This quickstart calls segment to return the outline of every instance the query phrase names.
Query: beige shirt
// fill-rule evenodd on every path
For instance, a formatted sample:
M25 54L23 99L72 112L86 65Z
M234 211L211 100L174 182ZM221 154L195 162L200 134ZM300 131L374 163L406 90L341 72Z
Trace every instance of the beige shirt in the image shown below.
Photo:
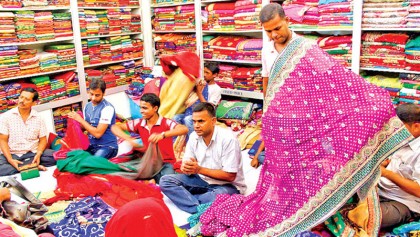
M43 120L36 110L32 109L30 114L25 123L16 107L0 115L0 134L9 135L8 142L11 154L14 154L20 156L30 151L36 154L39 143L39 138L47 136L47 131L46 126Z

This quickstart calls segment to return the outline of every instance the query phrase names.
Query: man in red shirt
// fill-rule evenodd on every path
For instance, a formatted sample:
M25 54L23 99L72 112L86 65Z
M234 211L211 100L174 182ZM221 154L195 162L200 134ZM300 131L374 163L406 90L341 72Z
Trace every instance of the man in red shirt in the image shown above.
M170 174L174 174L173 165L176 161L173 149L172 137L187 134L188 130L186 126L179 124L172 120L163 117L158 114L160 103L159 97L151 93L145 93L140 100L140 111L142 115L143 119L136 119L120 124L113 125L111 129L114 134L119 137L130 142L135 147L139 147L139 144L134 140L137 140L124 132L125 131L133 132L139 134L142 140L144 150L146 150L150 143L157 143L163 159L164 165L161 171L157 175L153 177L158 184L160 179L163 175Z

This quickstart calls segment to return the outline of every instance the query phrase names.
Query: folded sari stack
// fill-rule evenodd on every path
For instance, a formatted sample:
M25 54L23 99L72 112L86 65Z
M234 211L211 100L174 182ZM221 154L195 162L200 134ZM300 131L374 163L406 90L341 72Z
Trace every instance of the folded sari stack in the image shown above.
M129 61L121 63L121 65L109 66L110 70L112 70L115 75L119 76L119 79L116 81L117 85L118 86L128 84L136 78L139 77L135 72L136 71L135 68L136 66L134 61L132 60L130 61Z
M22 0L22 3L24 7L37 7L48 6L48 1L46 0Z
M175 11L176 13L174 17L175 27L174 25L174 30L191 30L195 29L195 23L194 6L192 3L191 5L187 5L177 6Z
M263 44L263 43L262 39L246 39L242 41L237 45L237 53L235 59L234 57L235 60L256 61L260 61L261 59L261 52Z
M194 52L196 49L196 45L195 34L169 34L157 35L154 37L155 47L157 55L168 54L175 54L176 52L185 51L190 51Z
M85 71L86 79L86 87L88 88L91 81L93 80L100 79L101 79L102 81L103 77L102 71L95 69L89 69Z
M0 0L0 6L4 8L20 8L22 7L22 3L21 0Z
M414 38L409 40L406 45L405 48L405 54L406 68L407 70L416 71L420 71L420 36L415 36Z
M399 33L387 33L370 32L362 34L361 64L362 67L379 68L394 68L401 69L405 68L406 63L405 60L405 54L404 52L406 43L409 37L407 34Z
M54 100L55 96L51 93L51 85L49 76L38 76L40 77L35 77L31 79L31 82L35 84L38 92L39 94L39 98L40 104L48 102Z
M111 73L109 74L104 74L102 78L102 79L105 83L106 84L106 88L113 88L117 86L116 82L119 78L119 77Z
M104 62L112 61L111 45L109 39L103 39L103 37L100 41L100 53L101 61Z
M99 28L98 33L100 35L104 35L109 34L109 22L107 14L107 10L97 10L95 11L98 24Z
M338 0L320 0L318 8L320 16L319 21L319 26L324 27L352 27L353 23L353 0L336 1Z
M40 69L42 72L58 70L60 66L59 63L59 61L56 54L55 53L41 52L37 54L39 56L40 60Z
M143 41L140 39L132 39L133 50L132 54L133 58L138 58L143 57Z
M120 4L121 7L121 4L125 4L125 2L128 2L128 6L139 6L140 1L136 0L131 0L125 1L121 0L119 4Z
M55 38L53 16L51 12L36 12L34 16L35 28L36 38L38 41L43 40L50 40Z
M120 21L121 29L122 33L127 33L131 32L131 13L131 9L124 8L120 8Z
M45 52L48 52L56 54L58 59L59 64L61 69L67 68L71 68L76 66L76 57L74 44L63 44L59 45L45 46Z
M203 57L207 59L211 59L212 57L212 49L210 49L210 47L209 43L212 39L216 37L217 36L208 35L204 35L203 38Z
M97 64L102 62L101 60L101 56L100 39L98 38L89 38L91 39L87 39L87 46L88 52L87 50L88 56L88 60L89 64Z
M82 50L83 57L83 61L84 65L90 64L89 63L90 59L89 58L89 48L87 42L87 40L81 40Z
M306 2L302 0L303 1L293 1L285 3L283 7L286 15L290 18L290 27L299 29L304 28L315 28L318 26L320 19L320 15L318 7L318 1L310 1Z
M78 14L79 22L81 37L86 37L87 35L87 27L86 14L84 10L85 9L78 9Z
M219 86L223 88L234 89L234 84L232 76L233 71L237 70L237 67L232 65L228 65L223 64L219 65L219 67L220 71L215 79L215 81Z
M192 0L152 0L151 2L152 4L163 5L174 3L190 3L188 2L194 3L194 1Z
M8 108L7 103L6 93L3 85L1 83L0 85L0 114L6 112Z
M121 36L121 46L122 58L125 59L133 58L133 45L130 36Z
M118 0L78 0L78 6L81 7L116 7L119 5Z
M400 99L400 103L407 103L420 104L420 75L416 74L401 73L400 75L400 79L402 83L403 88L400 90L399 95Z
M54 97L54 99L63 99L67 97L66 89L66 85L63 79L61 78L53 78L50 80L51 86L51 93Z
M159 8L154 8L153 11L154 18L152 22L153 28L153 29L157 31L174 30L175 25L175 21L176 7L163 7Z
M14 21L15 15L11 12L0 12L0 43L13 43L18 41L17 36L15 30L15 25Z
M364 0L363 6L363 10L362 27L377 28L398 28L405 27L407 22L407 17L409 13L409 9L410 3L406 0L381 1L369 0Z
M235 2L235 15L234 13L235 25L236 29L244 30L248 30L261 29L261 24L259 24L259 14L261 10L262 6L262 0L240 0Z
M20 74L19 61L18 54L18 47L16 46L3 46L5 47L0 47L0 78L5 78L17 76Z
M130 31L133 32L141 32L141 16L138 14L131 14Z
M112 61L122 60L123 59L122 46L122 37L120 36L114 36L109 38L111 46L110 50L111 48Z
M127 75L129 70L128 70L122 65L116 65L114 66L110 66L109 68L112 72L113 73L104 75L104 80L106 80L106 76L108 75L112 75L113 76L109 78L113 78L114 87L115 86L119 86L128 84L127 83L126 78L129 76ZM134 75L134 70L133 73ZM108 86L107 87L108 89Z
M39 62L39 56L37 56L37 50L35 49L24 49L18 51L19 61L20 71L20 75L34 74L39 72L40 71Z
M15 14L15 25L17 36L19 40L19 42L31 42L36 41L35 23L34 19L35 15L35 11L17 11Z
M352 47L352 36L350 35L348 36L332 36L322 37L317 40L318 46L324 50L334 58L339 61L343 66L347 67L351 67Z
M70 0L48 0L48 6L66 6L66 7L70 6Z
M249 91L262 91L262 84L261 67L251 67L253 68L240 67L233 71L231 75L233 80L234 85L234 89L244 90Z
M18 98L19 98L22 87L20 83L10 83L4 85L4 90L6 93L7 105L7 109L9 110L17 106L18 102Z
M399 74L391 73L383 73L379 74L375 73L368 73L366 72L360 75L372 84L374 84L387 90L390 96L393 103L394 104L398 104L399 102L399 93L403 86L398 75Z
M235 17L234 19L235 11L235 2L224 2L220 3L212 3L205 7L205 9L208 13L207 23L203 27L203 29L219 31L234 31L236 27L235 26Z
M415 28L420 27L420 1L418 0L409 0L410 5L409 8L409 14L408 14L406 19L407 19L406 27L411 28Z
M54 27L54 33L56 38L66 37L70 37L73 36L72 27L71 17L71 13L69 12L53 12L53 20L54 24L53 29Z
M109 23L109 34L120 34L122 33L121 22L120 17L121 19L121 14L119 10L120 9L108 9L107 15Z
M70 97L75 96L80 94L80 91L78 83L77 75L74 71L71 71L63 73L53 76L53 80L64 81L65 85L65 88L67 96Z
M72 111L71 106L72 105L65 105L67 106L60 107L53 110L53 116L55 131L58 137L64 137L66 132L67 124L67 114Z
M83 9L79 9L79 16L83 17L84 14L84 18L81 18L81 21L85 21L85 26L87 28L81 31L87 32L82 36L94 36L99 35L99 27L100 29L99 23L99 19L98 19L96 10ZM82 14L80 13L83 12Z

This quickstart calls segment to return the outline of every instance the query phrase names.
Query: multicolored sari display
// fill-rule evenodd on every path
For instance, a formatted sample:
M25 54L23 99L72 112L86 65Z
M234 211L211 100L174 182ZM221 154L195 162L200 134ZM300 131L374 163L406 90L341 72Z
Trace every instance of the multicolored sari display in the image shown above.
M230 196L220 195L201 218L202 226L201 230L204 235L215 235L223 232L228 236L241 236L255 234L259 236L293 236L302 231L310 229L330 217L351 197L356 193L362 201L372 189L380 175L379 165L387 157L412 138L396 115L387 92L382 89L368 83L364 79L343 67L313 43L301 37L294 37L288 44L276 60L270 75L267 93L264 104L263 126L262 132L266 147L266 159L263 165L256 189L253 193L246 197L239 195Z

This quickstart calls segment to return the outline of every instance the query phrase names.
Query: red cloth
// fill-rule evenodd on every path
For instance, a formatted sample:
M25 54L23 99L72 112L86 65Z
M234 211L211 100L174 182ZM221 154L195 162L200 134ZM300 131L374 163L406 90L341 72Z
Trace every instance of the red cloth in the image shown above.
M183 72L191 81L195 82L196 78L198 78L200 73L200 59L195 53L187 51L179 52L174 55L167 55L161 56L160 60L162 68L166 75L171 75L175 70L178 66Z
M54 172L54 176L57 180L57 189L54 191L57 196L53 200L60 200L67 199L71 197L83 197L100 195L101 197L106 203L115 208L119 208L130 201L141 198L152 197L162 199L163 196L157 186L153 186L140 182L123 178L119 176L94 174L88 175L78 175L66 172L61 172L56 169ZM49 200L46 201L48 204Z
M19 235L13 231L13 230L10 226L0 223L0 236L3 237L20 237L20 235Z
M132 201L120 208L113 216L106 226L105 231L105 236L108 237L133 236L137 236L160 237L164 236L169 237L177 237L174 227L170 211L169 210L161 199L149 197Z

